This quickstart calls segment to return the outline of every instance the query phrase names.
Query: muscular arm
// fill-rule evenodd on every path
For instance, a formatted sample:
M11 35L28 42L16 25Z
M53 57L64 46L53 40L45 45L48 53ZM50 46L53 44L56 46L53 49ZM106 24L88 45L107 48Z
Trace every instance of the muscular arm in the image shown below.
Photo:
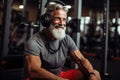
M57 76L48 71L41 67L42 64L40 59L39 56L31 55L26 55L25 57L27 69L29 76L34 79L39 79L52 80L66 80L68 79L64 79Z
M75 61L75 62L78 64L79 68L83 74L86 74L90 72L93 72L93 68L89 61L81 54L79 50L76 50L72 52L72 56L71 56Z
M92 80L101 80L101 79L100 75L98 71L94 69L93 68L91 64L88 60L89 59L87 59L81 54L79 50L76 50L72 52L71 57L73 57L73 58L78 65L80 70L83 74L85 76L88 78L87 79ZM88 77L86 75L88 75L90 73L92 73L90 72L95 73L88 76Z

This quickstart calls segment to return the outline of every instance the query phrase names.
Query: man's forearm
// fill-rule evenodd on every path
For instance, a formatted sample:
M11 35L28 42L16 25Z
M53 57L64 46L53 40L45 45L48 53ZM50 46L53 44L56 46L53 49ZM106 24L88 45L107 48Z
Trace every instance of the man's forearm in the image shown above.
M30 72L30 77L34 79L38 79L51 80L62 80L62 78L48 71L43 68L38 69L40 70L35 70ZM63 78L63 80L64 80L64 79Z
M81 59L78 63L78 65L81 71L85 74L90 74L88 73L93 72L93 68L89 61L86 59L82 60L81 62Z
M79 50L76 50L71 53L71 57L72 57L74 61L75 59L75 61L78 65L80 69L80 71L84 74L88 74L88 73L93 71L93 67L92 66L88 60L88 59L85 58L82 54L82 52L81 54Z

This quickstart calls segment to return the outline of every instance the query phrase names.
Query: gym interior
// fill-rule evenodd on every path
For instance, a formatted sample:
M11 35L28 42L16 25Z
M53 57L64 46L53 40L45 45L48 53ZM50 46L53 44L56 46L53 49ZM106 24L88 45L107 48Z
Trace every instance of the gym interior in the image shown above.
M120 72L120 42L119 44L120 38L120 0L60 0L63 1L69 8L69 10L67 20L68 26L67 24L67 29L66 33L70 35L73 39L84 56L88 58L94 67L101 73L102 79L103 80L119 80ZM45 3L49 0L0 0L0 80L24 80L24 72L23 74L24 66L24 57L23 59L24 51L24 47L27 40L35 33L42 30L44 28L41 24L40 21L40 17L44 11L44 7ZM76 68L76 64L75 64L68 58L66 61L64 69Z

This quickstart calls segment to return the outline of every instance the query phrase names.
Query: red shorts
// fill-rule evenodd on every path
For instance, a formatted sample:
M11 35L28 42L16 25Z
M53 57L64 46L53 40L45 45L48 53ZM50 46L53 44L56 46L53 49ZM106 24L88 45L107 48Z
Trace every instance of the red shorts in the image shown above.
M77 78L79 70L77 69L72 69L74 70L63 71L59 74L59 78L60 77L71 80L75 80Z
M79 70L77 69L71 69L73 70L63 71L59 74L59 78L60 77L71 80L75 80L78 75ZM26 78L25 80L30 80L30 78Z

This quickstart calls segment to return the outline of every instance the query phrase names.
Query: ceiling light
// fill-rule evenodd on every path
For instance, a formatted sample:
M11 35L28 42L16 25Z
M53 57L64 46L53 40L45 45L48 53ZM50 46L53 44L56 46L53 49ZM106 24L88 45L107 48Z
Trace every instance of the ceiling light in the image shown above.
M25 7L23 5L19 5L19 8L22 9Z

